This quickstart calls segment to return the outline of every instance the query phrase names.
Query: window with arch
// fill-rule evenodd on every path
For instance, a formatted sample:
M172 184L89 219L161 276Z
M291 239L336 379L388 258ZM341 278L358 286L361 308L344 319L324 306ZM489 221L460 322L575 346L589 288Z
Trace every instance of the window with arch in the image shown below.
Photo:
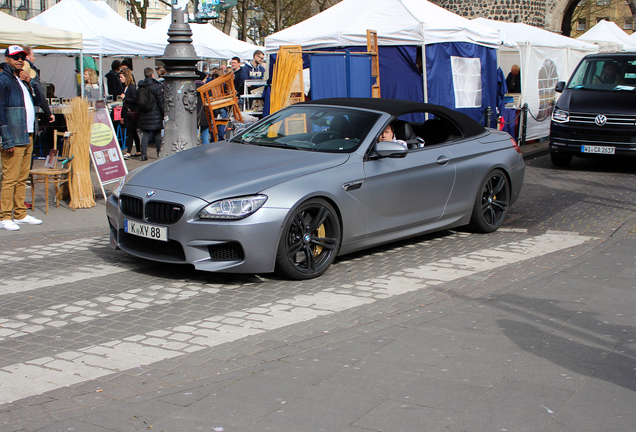
M545 118L551 114L552 104L555 98L555 87L558 80L558 75L555 63L551 60L547 58L539 69L538 78L539 106L539 110L537 118L541 119Z

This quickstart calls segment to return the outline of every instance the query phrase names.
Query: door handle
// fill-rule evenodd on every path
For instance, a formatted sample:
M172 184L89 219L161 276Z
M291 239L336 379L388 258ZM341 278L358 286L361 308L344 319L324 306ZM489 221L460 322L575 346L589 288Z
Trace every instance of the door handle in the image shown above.
M439 156L436 162L439 165L445 165L449 163L450 162L450 158L444 155L440 155L442 156Z

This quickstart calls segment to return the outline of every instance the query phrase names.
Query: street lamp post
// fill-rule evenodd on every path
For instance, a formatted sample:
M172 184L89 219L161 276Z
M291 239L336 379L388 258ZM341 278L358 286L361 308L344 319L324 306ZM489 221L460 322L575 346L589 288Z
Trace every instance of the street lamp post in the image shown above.
M24 20L26 20L28 12L28 9L23 1L21 5L16 9L16 13L19 19Z
M196 54L191 38L192 34L190 26L184 22L184 16L187 10L177 9L177 0L173 0L172 7L172 22L168 30L168 44L163 55L160 59L164 63L167 73L164 77L165 81L165 113L167 117L164 130L164 143L161 149L160 157L165 157L196 146L197 142L197 117L196 113L197 99L197 93L195 81L198 77L196 73L196 63L201 60Z
M257 44L261 44L261 23L264 17L265 11L258 6L250 6L246 8L246 13L248 20L250 28L254 29L254 40Z
M5 1L0 8L1 11L7 14L10 14L12 10L12 8L10 4L9 6L8 0L5 0Z

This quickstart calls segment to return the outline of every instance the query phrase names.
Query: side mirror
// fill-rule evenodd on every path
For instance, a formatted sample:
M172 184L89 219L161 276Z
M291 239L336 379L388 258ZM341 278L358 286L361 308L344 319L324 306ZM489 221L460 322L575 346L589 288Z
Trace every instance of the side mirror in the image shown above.
M565 84L567 84L563 81L558 81L555 87L555 91L558 93L562 93L565 88Z
M383 141L376 144L375 149L376 153L381 157L398 158L405 157L408 151L402 144L390 141Z

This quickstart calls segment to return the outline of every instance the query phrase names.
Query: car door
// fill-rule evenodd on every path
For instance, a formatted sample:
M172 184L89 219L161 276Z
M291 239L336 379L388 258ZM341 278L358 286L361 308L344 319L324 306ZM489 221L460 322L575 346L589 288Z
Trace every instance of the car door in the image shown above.
M455 181L455 165L451 154L441 145L410 150L404 158L391 158L369 159L364 162L366 193L366 216L367 238L395 230L408 228L434 222L442 216Z

